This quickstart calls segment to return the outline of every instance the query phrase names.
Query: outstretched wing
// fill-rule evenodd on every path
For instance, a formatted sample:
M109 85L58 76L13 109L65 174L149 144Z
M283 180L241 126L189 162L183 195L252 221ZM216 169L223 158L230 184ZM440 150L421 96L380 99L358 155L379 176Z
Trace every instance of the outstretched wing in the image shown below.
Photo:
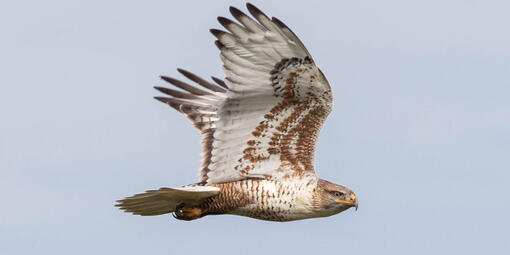
M252 4L246 4L255 21L233 6L229 9L239 24L221 16L219 21L229 32L214 29L210 30L217 39L216 44L221 52L220 56L224 64L223 69L226 75L225 82L213 77L216 86L186 71L180 70L182 74L207 90L202 89L168 77L162 78L189 93L163 88L156 89L173 97L157 98L188 116L202 133L202 164L200 174L200 182L211 183L219 183L251 178L293 178L314 173L314 152L320 129L332 106L331 88L323 74L315 65L308 51L292 31L280 21L275 18L270 19Z

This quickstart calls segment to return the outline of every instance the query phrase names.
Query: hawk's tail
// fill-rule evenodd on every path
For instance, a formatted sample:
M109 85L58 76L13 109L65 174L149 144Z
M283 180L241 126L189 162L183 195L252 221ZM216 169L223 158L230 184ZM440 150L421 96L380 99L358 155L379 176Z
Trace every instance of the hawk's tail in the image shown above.
M137 215L148 216L165 214L174 212L179 205L184 204L191 205L198 204L202 199L216 195L220 192L220 188L209 186L197 186L194 185L190 186L186 186L179 188L161 188L158 190L149 190L143 193L137 194L117 201L116 206L120 207L120 209Z

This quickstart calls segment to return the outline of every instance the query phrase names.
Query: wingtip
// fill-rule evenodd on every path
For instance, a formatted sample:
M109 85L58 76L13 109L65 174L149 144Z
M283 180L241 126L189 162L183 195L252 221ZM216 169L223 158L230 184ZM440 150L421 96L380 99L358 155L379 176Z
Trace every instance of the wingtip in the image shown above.
M256 13L261 11L259 9L252 4L248 2L246 3L246 7L250 13L250 15L251 13L254 17Z
M226 28L231 25L232 25L233 21L225 17L221 16L217 17L218 22L224 27Z
M230 6L229 10L232 15L237 18L237 17L244 16L246 15L242 12L242 11L235 7L234 6Z
M259 15L265 16L267 17L261 10L254 5L248 2L247 4L246 2L246 6L248 10L250 13L251 14L255 17Z
M167 103L167 98L163 97L156 96L153 98L161 102L166 103Z
M225 82L219 78L212 76L211 75L211 79L219 85L226 89L229 89Z
M217 29L214 28L209 30L211 34L212 34L216 37L218 38L223 34L227 32Z
M229 19L223 16L218 16L217 18L218 22L222 23L223 22L230 20Z
M275 17L272 17L271 20L276 24L281 27L283 27L287 28L287 27L282 21Z
M186 70L181 68L176 68L178 72L184 75L185 77L187 73L188 73L190 72Z
M178 82L179 81L174 78L167 76L161 76L161 80L162 79L167 82L176 85L174 84Z
M173 78L167 76L161 75L160 78L165 81L171 83L171 80L173 80Z
M254 5L249 2L248 3L247 1L246 6L248 9L253 8L257 9Z
M164 91L166 88L158 86L156 86L152 87L160 92L164 93Z
M219 40L215 40L215 42L214 42L216 46L219 50L221 50L225 47Z
M178 72L183 75L187 77L194 74L191 73L191 72L185 69L178 67L177 69L177 73Z

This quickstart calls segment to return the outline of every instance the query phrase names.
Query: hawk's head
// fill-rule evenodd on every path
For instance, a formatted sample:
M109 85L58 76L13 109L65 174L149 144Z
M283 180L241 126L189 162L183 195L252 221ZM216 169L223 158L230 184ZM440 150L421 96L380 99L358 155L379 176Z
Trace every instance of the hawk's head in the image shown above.
M316 210L320 211L321 216L329 216L343 211L352 207L358 208L358 201L355 195L351 190L346 187L329 182L325 180L320 179L317 185L315 200L315 204Z

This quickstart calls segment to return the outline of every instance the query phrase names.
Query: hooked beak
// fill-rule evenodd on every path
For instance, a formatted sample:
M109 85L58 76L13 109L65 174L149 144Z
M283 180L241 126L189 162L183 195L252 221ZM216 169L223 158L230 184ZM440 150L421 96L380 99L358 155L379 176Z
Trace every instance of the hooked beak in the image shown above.
M336 203L340 203L352 206L354 206L357 212L358 206L358 202L354 193L351 193L349 199L347 200L335 200Z

